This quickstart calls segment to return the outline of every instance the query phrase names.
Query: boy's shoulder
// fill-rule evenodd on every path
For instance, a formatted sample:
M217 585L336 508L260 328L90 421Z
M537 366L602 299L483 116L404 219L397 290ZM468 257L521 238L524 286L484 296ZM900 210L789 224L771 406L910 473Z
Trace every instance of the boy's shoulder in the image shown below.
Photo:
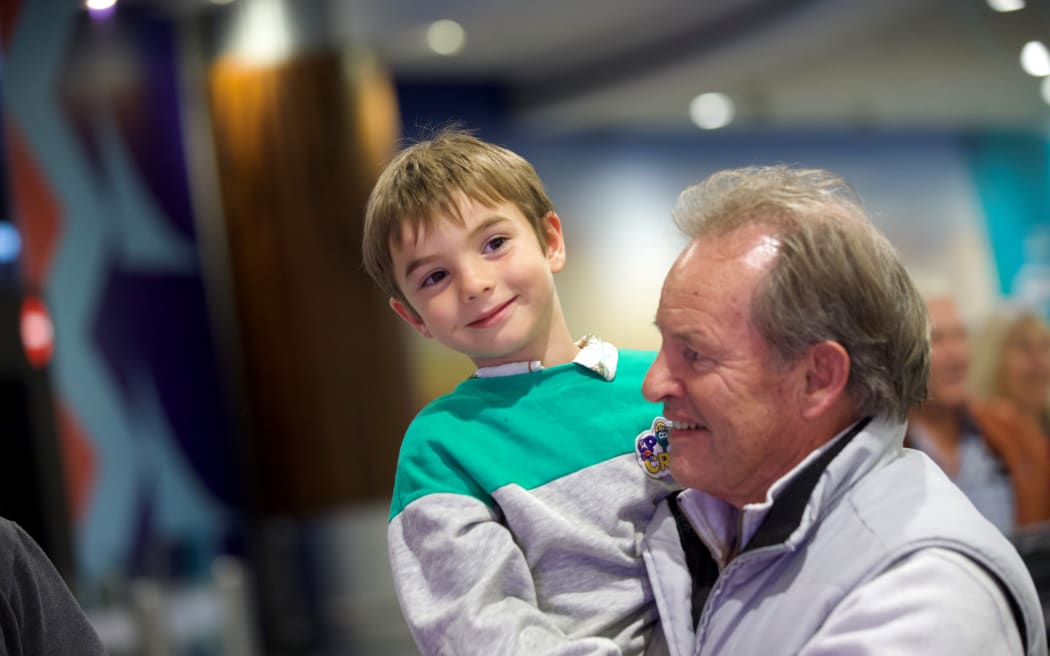
M638 368L644 368L646 371L653 363L657 354L656 351L646 350L619 349L619 367L627 366L632 372L636 372Z
M619 349L616 367L616 374L613 382L619 387L637 387L640 395L641 383L656 358L656 352L643 350Z
M646 405L641 393L641 383L657 355L654 351L620 350L614 379L609 381L579 365L540 372L496 378L471 378L459 383L455 389L430 401L417 414L409 428L438 424L450 426L459 423L476 424L480 416L498 415L538 405L548 409L570 404L576 406L582 402L599 404L617 400L621 402L637 401Z

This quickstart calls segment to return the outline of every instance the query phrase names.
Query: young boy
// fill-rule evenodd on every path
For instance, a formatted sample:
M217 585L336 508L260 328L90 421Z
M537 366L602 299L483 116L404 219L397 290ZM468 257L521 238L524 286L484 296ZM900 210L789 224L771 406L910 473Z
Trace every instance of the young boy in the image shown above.
M561 223L532 166L515 153L450 129L403 150L382 173L368 201L363 243L365 268L390 297L390 307L423 336L469 356L478 369L473 376L423 409L409 427L401 446L388 529L389 552L400 604L415 639L424 654L641 654L658 619L638 544L657 502L675 489L667 471L667 426L639 391L653 354L622 351L592 336L573 342L552 280L566 260Z

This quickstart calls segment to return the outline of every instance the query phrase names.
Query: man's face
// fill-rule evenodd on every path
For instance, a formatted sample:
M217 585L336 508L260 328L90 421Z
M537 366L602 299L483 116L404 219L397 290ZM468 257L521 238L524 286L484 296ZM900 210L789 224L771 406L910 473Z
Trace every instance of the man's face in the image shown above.
M955 302L949 298L929 298L927 304L931 325L931 366L929 386L929 402L950 407L958 407L965 403L967 396L967 378L970 356L966 330L957 310Z
M462 225L449 216L439 220L431 231L415 233L406 227L400 243L392 247L392 261L399 286L412 307L392 298L391 307L423 336L435 338L444 345L469 356L478 367L518 361L543 360L549 343L557 300L553 275L563 267L565 254L559 218L552 212L546 219L546 254L528 220L514 204L504 203L492 208L465 198L459 206Z
M755 286L767 272L778 251L780 243L765 230L751 226L722 237L695 241L681 254L665 280L655 322L663 339L661 349L642 386L647 400L664 403L664 415L674 423L670 435L672 473L677 482L718 497L738 507L763 500L770 485L803 459L815 445L806 438L800 411L806 378L803 364L779 365L750 319L750 305Z

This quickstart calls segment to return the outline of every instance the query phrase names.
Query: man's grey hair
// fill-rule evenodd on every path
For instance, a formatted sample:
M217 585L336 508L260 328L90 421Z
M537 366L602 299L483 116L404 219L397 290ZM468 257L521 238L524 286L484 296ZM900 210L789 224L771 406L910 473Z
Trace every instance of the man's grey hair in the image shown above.
M860 414L905 419L910 409L925 400L930 362L929 322L926 306L890 242L874 228L853 189L839 177L827 171L771 166L720 171L682 192L672 215L678 225L691 239L722 237L748 226L766 226L781 244L768 274L757 285L751 301L751 319L781 367L798 360L812 345L828 340L841 344L850 356L850 370L846 390Z

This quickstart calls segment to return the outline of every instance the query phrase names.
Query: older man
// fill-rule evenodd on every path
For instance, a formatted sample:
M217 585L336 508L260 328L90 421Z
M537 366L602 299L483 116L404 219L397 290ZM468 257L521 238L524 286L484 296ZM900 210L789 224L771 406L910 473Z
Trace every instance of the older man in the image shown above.
M682 193L674 218L692 239L666 277L656 319L664 343L642 387L648 399L662 402L671 422L671 472L686 489L656 516L642 544L671 654L830 654L857 653L1046 654L1045 627L1033 583L1016 551L924 454L901 448L908 410L924 399L930 358L926 309L892 247L873 227L843 181L826 172L773 167L725 171Z

